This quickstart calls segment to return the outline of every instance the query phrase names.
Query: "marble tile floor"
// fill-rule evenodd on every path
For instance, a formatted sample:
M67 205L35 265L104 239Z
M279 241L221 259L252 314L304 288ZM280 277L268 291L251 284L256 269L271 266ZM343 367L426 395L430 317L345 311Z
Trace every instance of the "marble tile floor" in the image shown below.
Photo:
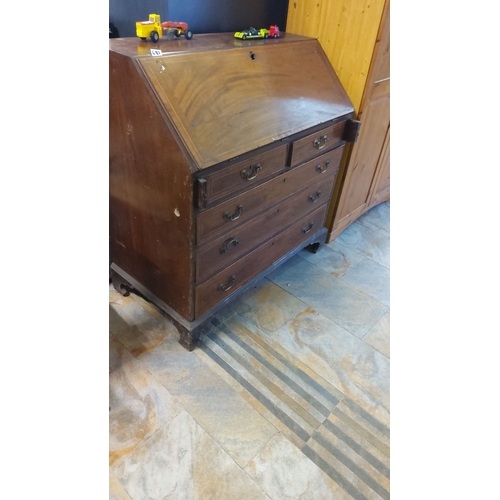
M390 434L389 381L390 358L389 339L390 309L389 282L390 202L385 202L371 209L317 254L301 251L218 314L194 351L188 352L177 343L177 330L155 307L134 294L124 298L110 287L109 296L110 341L109 482L110 499L144 500L148 499L361 499L389 499Z

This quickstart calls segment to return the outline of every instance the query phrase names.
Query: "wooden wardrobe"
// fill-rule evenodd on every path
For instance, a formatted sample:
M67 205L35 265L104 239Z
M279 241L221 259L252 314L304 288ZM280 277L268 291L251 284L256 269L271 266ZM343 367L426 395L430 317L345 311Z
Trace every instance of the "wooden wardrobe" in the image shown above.
M354 107L361 124L361 129L357 143L346 146L327 219L328 234L327 241L331 241L360 216L374 206L389 199L390 195L390 0L290 0L289 5L286 31L317 38L336 72Z

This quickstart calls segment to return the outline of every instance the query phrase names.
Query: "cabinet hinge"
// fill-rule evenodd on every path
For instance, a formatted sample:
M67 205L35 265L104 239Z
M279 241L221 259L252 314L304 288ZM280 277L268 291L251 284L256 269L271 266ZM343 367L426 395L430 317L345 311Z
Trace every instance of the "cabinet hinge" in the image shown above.
M348 119L346 122L342 139L347 142L354 143L356 142L358 137L361 125L360 121L352 119Z
M207 188L207 183L205 179L203 178L198 178L197 181L198 187L197 191L198 191L197 195L198 201L198 209L202 209L206 208L207 202L207 196L206 192Z

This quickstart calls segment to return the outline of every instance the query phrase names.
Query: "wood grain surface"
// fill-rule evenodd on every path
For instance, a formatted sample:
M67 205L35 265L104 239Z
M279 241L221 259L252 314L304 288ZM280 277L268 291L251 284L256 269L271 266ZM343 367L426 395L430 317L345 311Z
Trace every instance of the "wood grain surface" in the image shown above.
M331 176L338 167L342 153L343 146L324 154L321 160L314 159L300 166L282 174L223 203L198 215L197 222L197 244L201 245L213 239L234 229L241 224L249 220L269 207L272 206L315 181L320 176ZM323 161L322 169L326 167L325 162L329 161L331 168L327 169L325 173L321 173L318 169L318 165ZM235 220L230 220L226 213L231 214Z
M110 53L110 133L109 138L110 242L113 262L151 290L158 297L188 319L193 315L192 285L194 281L193 262L194 221L193 196L190 167L135 67L132 60L118 54Z
M276 43L268 46L242 47L229 50L213 51L208 58L203 52L192 52L138 59L148 77L153 84L155 91L171 117L180 136L199 167L203 169L251 150L255 149L339 116L351 113L353 108L320 46L316 40L307 40L300 43Z
M287 32L317 38L331 63L354 106L355 110L359 110L366 83L383 8L385 0L338 0L334 2L329 0L290 0L287 18Z
M206 312L218 302L231 294L256 275L305 240L312 234L323 227L324 220L326 213L327 205L322 205L315 211L300 220L292 226L271 239L237 262L196 288L196 315L199 316Z

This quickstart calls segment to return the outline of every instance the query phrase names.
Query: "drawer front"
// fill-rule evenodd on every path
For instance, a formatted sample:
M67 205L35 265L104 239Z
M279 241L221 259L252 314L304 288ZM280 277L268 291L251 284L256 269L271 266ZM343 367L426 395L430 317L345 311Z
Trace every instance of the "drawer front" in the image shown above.
M323 155L295 169L290 170L223 203L198 215L197 222L197 243L200 245L210 240L235 229L239 225L247 221L284 199L314 182L321 176L325 178L335 175L338 170L343 148L343 146Z
M316 210L263 244L244 257L196 288L195 295L195 316L199 317L235 291L297 246L323 227L327 207L325 203Z
M298 140L293 142L291 146L291 166L297 165L309 159L313 158L326 151L336 146L342 139L345 126L345 122L341 122Z
M307 214L328 202L336 179L336 175L325 177L321 177L309 186L266 211L250 221L239 226L229 233L218 238L213 242L200 248L197 253L196 264L196 280L198 284L202 283L212 276L237 260L272 236Z
M272 150L252 157L245 161L239 162L212 174L204 176L206 182L205 201L206 205L210 205L216 200L237 191L248 188L261 183L264 180L274 176L286 168L287 145L284 144Z

